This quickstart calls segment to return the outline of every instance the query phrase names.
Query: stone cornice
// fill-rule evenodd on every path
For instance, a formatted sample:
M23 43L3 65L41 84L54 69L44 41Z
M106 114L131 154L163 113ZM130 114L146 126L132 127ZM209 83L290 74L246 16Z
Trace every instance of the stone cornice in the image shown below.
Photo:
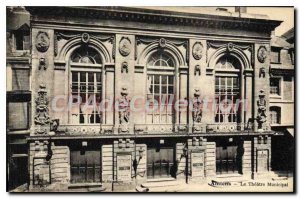
M162 24L170 25L174 25L195 26L212 28L231 29L241 29L262 32L269 32L276 28L282 22L280 21L270 20L266 19L244 18L228 16L224 16L193 13L189 13L169 11L163 11L144 9L140 8L118 7L26 7L32 16L64 16L73 17L96 18L100 19L142 22Z

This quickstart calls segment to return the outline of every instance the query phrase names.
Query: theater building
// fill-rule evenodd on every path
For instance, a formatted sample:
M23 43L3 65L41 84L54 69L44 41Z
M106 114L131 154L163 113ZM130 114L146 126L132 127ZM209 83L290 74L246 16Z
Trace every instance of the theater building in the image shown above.
M273 89L273 73L270 73L271 58L271 32L282 22L269 19L265 16L245 13L245 8L237 8L235 12L228 12L221 9L207 13L190 13L175 11L162 11L143 8L113 7L26 7L31 16L30 24L31 30L31 109L30 118L32 122L27 139L28 155L29 190L64 191L80 189L115 191L134 189L138 186L160 181L172 181L201 184L212 179L236 177L247 179L266 177L272 172L271 162L273 154L271 144L273 136L282 134L281 130L276 131L270 130L274 120L273 109L269 99Z

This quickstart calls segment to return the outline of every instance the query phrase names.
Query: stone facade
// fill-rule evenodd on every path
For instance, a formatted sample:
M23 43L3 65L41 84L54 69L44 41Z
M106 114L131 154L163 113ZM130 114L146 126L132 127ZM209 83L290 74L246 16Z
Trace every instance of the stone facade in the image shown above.
M178 13L169 11L159 12L153 10L137 8L100 7L96 8L54 7L26 7L31 15L31 47L31 74L32 105L31 117L32 123L28 140L29 150L29 170L30 190L65 191L75 188L88 188L99 185L108 191L122 191L135 188L147 182L161 180L176 180L189 183L202 183L207 179L216 178L220 175L230 173L249 178L255 178L271 170L271 138L274 134L270 127L269 113L271 32L281 22L266 19L246 18L201 14ZM174 111L159 115L159 119L166 119L166 122L154 122L156 114L149 115L146 111L135 111L127 104L135 100L135 108L143 108L144 103L134 98L138 96L148 96L151 89L146 88L157 75L161 79L158 84L150 84L154 87L159 85L160 95L165 85L168 89L167 94L173 93L175 100L189 105L182 107L185 111ZM77 114L66 110L70 95L77 92L73 90L77 78L81 82L102 86L94 92L84 92L84 94L100 94L101 100L113 100L116 104L112 110L100 112L98 122L94 112L85 113L81 108ZM236 82L238 92L232 91L232 96L244 100L237 113L216 111L212 108L218 91L222 92L222 86L233 90ZM168 77L167 84L162 86L164 75ZM97 54L93 56L82 56L87 52ZM230 160L224 158L224 154L232 156ZM77 91L89 89L80 87ZM75 57L80 54L78 63ZM59 104L55 109L53 104ZM225 78L226 83L221 85Z

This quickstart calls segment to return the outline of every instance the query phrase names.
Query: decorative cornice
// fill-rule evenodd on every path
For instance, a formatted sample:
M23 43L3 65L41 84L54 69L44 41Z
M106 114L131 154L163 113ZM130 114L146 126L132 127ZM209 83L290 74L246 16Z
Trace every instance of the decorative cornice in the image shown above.
M254 46L253 44L245 43L230 42L216 41L207 41L207 46L206 55L208 58L208 52L209 48L213 48L217 49L223 47L225 47L230 51L234 48L240 49L241 51L248 50L251 52L251 64L252 68L254 66L254 62L255 56Z
M188 64L189 58L188 60L189 54L189 49L188 51L189 44L188 40L177 40L164 38L152 37L136 37L135 43L136 41L135 48L135 59L137 59L138 55L137 45L144 44L148 45L154 43L160 43L162 39L163 40L164 40L166 44L169 44L177 46L175 47L183 46L186 50L186 61Z
M231 29L255 30L259 32L270 32L278 26L282 21L278 21L265 19L246 18L227 16L213 15L193 13L189 13L169 11L162 11L146 9L137 8L119 7L47 7L41 7L37 6L35 7L26 7L30 14L34 16L46 16L48 15L57 16L80 17L112 20L131 21L153 23L159 24L174 25L195 26L212 28Z

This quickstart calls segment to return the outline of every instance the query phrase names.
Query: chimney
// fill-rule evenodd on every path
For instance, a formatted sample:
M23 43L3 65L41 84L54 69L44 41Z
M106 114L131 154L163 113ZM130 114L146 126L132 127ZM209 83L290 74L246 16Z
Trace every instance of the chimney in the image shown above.
M237 12L241 14L242 13L246 13L247 11L247 7L242 6L244 7L237 6L239 7L235 7L235 12Z

